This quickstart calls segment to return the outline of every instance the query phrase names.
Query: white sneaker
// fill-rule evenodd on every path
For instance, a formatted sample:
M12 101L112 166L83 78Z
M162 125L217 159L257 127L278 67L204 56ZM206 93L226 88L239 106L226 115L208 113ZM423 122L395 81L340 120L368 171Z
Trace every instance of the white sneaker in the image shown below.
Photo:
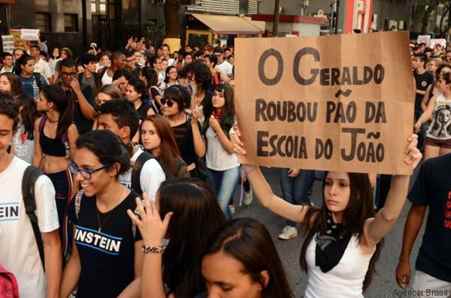
M235 215L236 211L236 209L234 205L229 205L228 207L230 215L232 216Z
M251 188L249 192L244 192L244 197L243 202L245 206L247 206L251 205L251 204L253 200L253 193Z
M296 238L298 235L298 231L295 227L287 225L287 226L284 227L282 231L278 236L279 239L282 240L288 240Z

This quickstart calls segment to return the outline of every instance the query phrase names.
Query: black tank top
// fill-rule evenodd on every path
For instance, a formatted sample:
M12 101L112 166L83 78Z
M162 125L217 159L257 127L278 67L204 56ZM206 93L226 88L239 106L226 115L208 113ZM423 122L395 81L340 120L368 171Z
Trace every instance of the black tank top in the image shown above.
M66 137L66 132L62 137L53 139L48 137L44 134L44 128L47 117L43 116L40 123L40 143L41 149L43 154L51 156L60 157L66 157L67 153L66 140L64 140Z

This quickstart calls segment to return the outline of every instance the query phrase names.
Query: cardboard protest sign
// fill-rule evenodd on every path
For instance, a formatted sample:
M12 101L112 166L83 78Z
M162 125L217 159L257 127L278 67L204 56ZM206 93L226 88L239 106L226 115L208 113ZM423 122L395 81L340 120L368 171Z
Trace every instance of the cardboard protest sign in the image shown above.
M247 151L246 162L269 166L354 172L369 172L389 174L410 174L403 162L408 137L412 134L414 93L410 59L408 34L404 32L385 32L383 33L338 35L312 38L256 38L236 39L236 57L235 104L239 125Z

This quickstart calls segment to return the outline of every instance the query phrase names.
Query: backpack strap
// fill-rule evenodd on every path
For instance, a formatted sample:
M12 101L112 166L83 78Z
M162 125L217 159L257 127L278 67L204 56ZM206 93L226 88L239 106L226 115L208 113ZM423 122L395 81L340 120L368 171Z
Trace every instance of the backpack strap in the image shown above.
M132 170L131 185L131 189L136 192L139 196L142 196L143 191L141 187L140 178L142 169L146 161L147 161L154 158L153 155L146 151L143 151L139 156L135 162Z
M45 126L46 120L47 120L47 116L45 114L43 115L42 116L39 123L39 132L42 133Z
M29 217L38 249L41 261L44 270L45 272L44 254L43 243L38 223L38 219L35 212L36 211L35 188L35 184L37 180L43 173L37 168L33 166L28 166L25 171L23 176L22 183L22 192L23 200L27 216Z
M81 201L84 194L83 190L79 190L75 196L74 202L75 210L75 215L77 220L79 219L79 215L81 207Z

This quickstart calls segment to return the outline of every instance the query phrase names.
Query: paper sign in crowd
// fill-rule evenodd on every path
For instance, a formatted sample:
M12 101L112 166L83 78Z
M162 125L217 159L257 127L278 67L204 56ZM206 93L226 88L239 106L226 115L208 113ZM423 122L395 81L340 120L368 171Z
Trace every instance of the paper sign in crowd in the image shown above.
M412 134L414 94L409 48L408 34L404 32L387 32L370 34L340 35L312 38L245 38L236 40L236 58L235 103L239 125L247 151L247 163L281 167L354 172L369 172L389 174L410 174L409 170L403 162L408 137Z

